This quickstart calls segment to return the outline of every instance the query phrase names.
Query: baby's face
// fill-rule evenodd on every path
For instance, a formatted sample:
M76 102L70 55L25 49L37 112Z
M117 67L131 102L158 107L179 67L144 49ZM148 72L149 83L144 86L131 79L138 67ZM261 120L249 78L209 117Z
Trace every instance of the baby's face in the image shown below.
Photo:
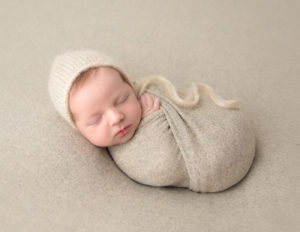
M141 106L131 87L121 79L119 72L111 68L105 67L101 67L77 90L70 97L69 103L70 105L70 109L74 115L76 126L81 134L96 146L105 147L127 142L132 138L141 120ZM125 128L125 130L120 131Z

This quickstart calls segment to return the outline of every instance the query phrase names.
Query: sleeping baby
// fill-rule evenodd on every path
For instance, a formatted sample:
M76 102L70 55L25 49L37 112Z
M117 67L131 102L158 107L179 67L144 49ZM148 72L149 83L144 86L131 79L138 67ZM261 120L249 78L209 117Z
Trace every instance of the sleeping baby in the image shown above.
M151 76L138 81L132 81L112 58L102 53L91 50L80 50L65 53L56 57L51 68L49 83L49 94L54 105L59 114L76 130L91 143L96 146L106 148L116 164L127 176L139 183L154 186L169 186L184 187L197 192L216 192L224 190L239 182L246 174L251 166L255 153L255 137L249 121L241 112L236 101L225 100L218 96L214 92L208 85L197 83L186 89L177 90L172 83L162 76Z

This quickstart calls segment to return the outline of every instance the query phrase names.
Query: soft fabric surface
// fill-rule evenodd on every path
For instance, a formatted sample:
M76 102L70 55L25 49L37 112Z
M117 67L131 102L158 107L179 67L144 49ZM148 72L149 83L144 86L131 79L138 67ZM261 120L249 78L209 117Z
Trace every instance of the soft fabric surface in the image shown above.
M175 186L188 188L196 192L216 192L224 190L239 182L247 173L252 163L255 153L255 136L250 122L240 110L234 110L222 108L213 103L206 94L201 94L198 104L192 108L180 107L171 101L165 90L160 86L151 85L147 91L151 95L153 99L159 98L161 103L160 110L143 119L140 124L133 138L126 143L109 147L109 151L113 159L121 170L123 171L130 177L138 182L152 186Z
M168 0L164 1L116 0L87 0L19 1L14 0L1 2L0 15L1 74L0 79L0 155L0 228L0 232L25 231L173 231L273 231L298 231L300 227L300 155L300 101L300 38L299 23L300 2L296 0L282 1L265 0L221 1ZM55 56L66 51L86 48L97 49L121 60L125 71L134 79L157 74L167 77L177 86L188 87L191 82L197 81L209 84L220 96L241 101L241 110L251 119L257 139L256 156L249 174L238 185L219 193L196 193L183 188L162 187L151 187L136 183L127 177L114 163L106 151L92 146L69 126L55 111L47 92L47 82L51 64Z

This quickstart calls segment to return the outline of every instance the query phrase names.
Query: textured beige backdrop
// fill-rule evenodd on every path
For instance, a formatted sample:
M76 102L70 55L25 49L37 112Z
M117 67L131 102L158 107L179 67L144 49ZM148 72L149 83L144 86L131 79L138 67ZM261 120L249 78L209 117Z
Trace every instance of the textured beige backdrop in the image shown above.
M1 1L0 14L0 130L0 232L25 231L103 231L107 232L124 231L170 231L174 232L191 231L255 231L272 232L300 230L300 66L300 2L296 0L248 0L243 1L231 0L222 1L172 0L99 0ZM94 48L105 52L123 61L123 67L133 79L153 74L164 75L179 87L187 87L193 80L208 83L222 96L241 100L242 110L252 119L257 137L257 155L252 170L242 182L224 192L212 194L202 194L179 188L154 188L135 183L117 168L105 151L92 146L68 126L54 110L47 94L47 82L50 66L54 56L65 51L83 48Z

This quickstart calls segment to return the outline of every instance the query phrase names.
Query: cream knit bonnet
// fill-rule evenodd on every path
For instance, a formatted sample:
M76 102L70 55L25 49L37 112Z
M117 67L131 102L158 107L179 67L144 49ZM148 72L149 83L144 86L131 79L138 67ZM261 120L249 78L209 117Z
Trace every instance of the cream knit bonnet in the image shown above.
M78 50L76 51L68 52L60 55L55 58L51 68L49 80L48 85L48 89L50 97L58 113L74 128L76 128L72 121L68 107L68 98L69 92L73 82L79 74L93 67L102 66L108 66L113 68L120 72L123 77L131 84L129 79L117 64L117 62L113 59L107 55L93 50Z

